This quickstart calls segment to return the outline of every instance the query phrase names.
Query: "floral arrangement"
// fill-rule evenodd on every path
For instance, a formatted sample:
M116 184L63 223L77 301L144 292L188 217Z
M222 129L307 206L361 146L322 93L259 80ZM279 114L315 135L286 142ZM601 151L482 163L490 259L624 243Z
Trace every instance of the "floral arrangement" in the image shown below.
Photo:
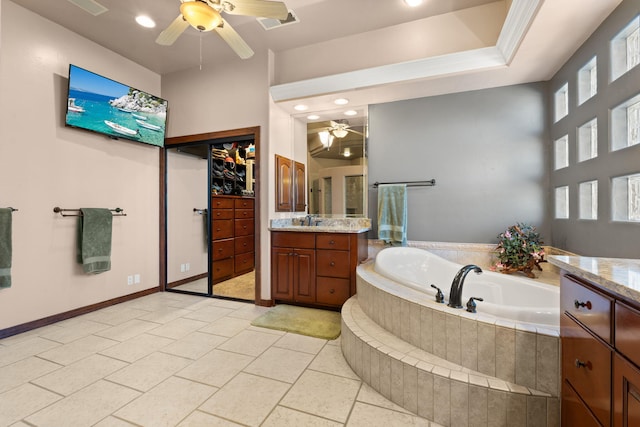
M540 235L534 226L528 224L519 223L511 226L504 232L498 235L498 244L495 250L499 261L491 267L491 271L498 271L504 273L510 273L521 271L529 277L534 279L533 269L536 268L541 271L540 263L545 262L544 257L545 253L541 245L543 244Z

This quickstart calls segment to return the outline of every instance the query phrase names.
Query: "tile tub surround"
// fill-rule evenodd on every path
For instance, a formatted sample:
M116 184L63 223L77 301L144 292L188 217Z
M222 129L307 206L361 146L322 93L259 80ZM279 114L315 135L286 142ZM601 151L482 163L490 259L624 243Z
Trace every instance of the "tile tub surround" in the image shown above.
M365 314L358 294L348 300L343 306L341 343L343 355L355 373L375 390L396 404L438 425L456 427L479 426L532 427L536 426L559 427L559 400L557 396L490 376L448 361L418 348L383 328Z
M369 231L371 227L371 219L367 218L334 218L313 216L314 221L316 220L320 221L320 225L308 226L304 226L300 225L300 221L306 217L299 217L279 219L270 219L270 230L277 231L319 232L361 233Z

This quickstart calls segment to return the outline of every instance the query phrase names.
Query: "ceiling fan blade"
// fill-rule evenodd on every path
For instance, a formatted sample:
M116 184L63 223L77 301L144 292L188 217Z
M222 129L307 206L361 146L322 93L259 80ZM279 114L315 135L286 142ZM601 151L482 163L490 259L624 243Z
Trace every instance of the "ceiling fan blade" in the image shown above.
M289 13L285 3L278 1L254 0L223 0L222 3L230 3L233 7L224 8L229 14L234 14L270 18L282 20L286 19Z
M241 59L246 59L252 57L255 53L235 30L229 25L227 21L223 19L223 22L221 26L216 28L215 31L219 34L222 39L226 41L231 48L236 52Z
M345 129L349 132L351 132L357 134L361 136L364 136L364 133L354 130L350 128Z
M183 19L182 15L179 15L166 29L162 31L156 40L157 44L168 46L172 45L177 39L186 29L189 25L187 21Z

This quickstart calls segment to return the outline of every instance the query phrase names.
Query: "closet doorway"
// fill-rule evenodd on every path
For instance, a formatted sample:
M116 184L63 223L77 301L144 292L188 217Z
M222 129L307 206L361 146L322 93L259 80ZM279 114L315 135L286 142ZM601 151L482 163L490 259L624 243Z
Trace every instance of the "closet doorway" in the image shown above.
M161 279L163 289L167 291L246 301L259 301L260 291L259 232L260 226L259 203L259 126L227 131L168 138L161 156Z

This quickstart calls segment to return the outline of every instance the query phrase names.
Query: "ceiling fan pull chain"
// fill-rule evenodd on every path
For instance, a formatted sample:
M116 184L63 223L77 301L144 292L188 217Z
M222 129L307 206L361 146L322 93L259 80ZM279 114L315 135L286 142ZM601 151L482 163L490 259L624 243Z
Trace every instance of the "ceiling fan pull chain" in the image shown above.
M201 72L202 68L202 32L200 32L199 39L199 69Z

